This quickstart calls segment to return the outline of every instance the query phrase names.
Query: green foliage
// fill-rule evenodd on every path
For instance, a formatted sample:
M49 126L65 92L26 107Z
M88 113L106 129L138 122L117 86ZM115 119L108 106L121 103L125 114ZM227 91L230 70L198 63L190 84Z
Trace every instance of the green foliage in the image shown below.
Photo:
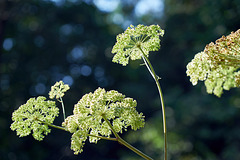
M105 89L99 88L93 93L89 93L83 96L75 106L74 105L73 115L66 118L65 122L63 122L63 126L67 128L72 134L73 132L71 144L71 149L75 151L75 155L82 152L82 148L88 136L91 143L96 143L100 139L98 136L110 137L111 133L111 129L107 121L111 122L114 130L118 133L122 133L123 130L127 131L127 127L131 126L131 129L136 130L144 126L144 117L142 113L139 114L136 109L137 102L131 98L128 98L124 95L118 92L113 90L109 91L105 91Z
M59 99L61 97L63 97L65 92L70 89L69 85L63 83L63 81L58 81L60 82L56 82L54 85L54 86L51 87L51 91L49 93L49 98L54 99L54 98Z
M148 58L149 52L150 51L156 51L160 49L160 40L159 36L163 36L165 31L161 29L159 25L149 25L151 26L138 25L136 28L132 25L126 29L124 33L118 35L116 39L117 39L117 41L112 50L112 53L115 54L112 61L116 63L123 64L121 65L125 66L129 63L129 58L132 60L141 59L142 57L142 53L139 49L140 46L143 51L144 51L146 57L147 56Z
M205 47L205 50L195 55L194 59L187 65L187 75L190 76L190 80L194 86L197 84L198 80L205 81L205 85L208 93L210 94L214 93L214 94L219 97L223 94L223 90L229 90L230 88L239 87L240 85L240 72L238 71L240 67L239 63L240 61L240 30L232 33L226 37L224 36L216 41L216 43L211 43Z
M12 117L13 123L11 124L11 128L14 132L15 129L17 133L20 137L26 136L30 134L33 132L32 134L35 139L40 141L43 140L45 134L46 136L51 131L45 123L47 123L52 124L56 116L57 118L59 111L59 110L56 106L54 101L46 101L45 97L40 96L35 99L36 98L30 98L27 102L26 104L20 106L17 110L13 112Z

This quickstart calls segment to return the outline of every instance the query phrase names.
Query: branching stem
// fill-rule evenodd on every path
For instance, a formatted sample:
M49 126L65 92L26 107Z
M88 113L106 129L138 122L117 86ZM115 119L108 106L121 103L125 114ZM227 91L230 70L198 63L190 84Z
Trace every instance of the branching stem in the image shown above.
M164 160L167 160L167 130L166 123L165 108L164 103L163 96L159 81L159 77L156 74L153 67L152 66L149 60L142 49L141 46L138 47L139 49L142 53L142 58L146 66L156 83L159 93L162 109L163 126L164 136Z
M113 138L100 136L89 134L86 135L89 136L90 136L102 139L106 140L117 141L118 141L117 138Z
M104 113L102 116L104 120L105 120L111 129L113 133L116 138L117 141L121 144L125 146L137 154L143 158L147 160L153 160L153 159L145 154L139 150L132 146L120 137L114 129L110 122L109 121L105 116Z
M36 120L40 122L53 128L59 129L65 131L69 132L70 131L66 129L66 128L52 124L42 121L36 118ZM86 135L89 136L90 136L102 139L114 141L117 141L117 138L113 138L100 136L89 134Z
M153 160L153 159L140 151L134 147L132 146L120 137L114 129L110 122L108 120L104 115L104 113L102 116L103 118L107 123L111 129L113 133L116 138L112 138L100 136L88 134L86 135L89 136L96 137L102 139L114 141L118 141L121 144L125 146L143 158L147 160ZM63 130L69 132L66 128L52 124L42 121L36 118L36 120L44 124L57 129Z

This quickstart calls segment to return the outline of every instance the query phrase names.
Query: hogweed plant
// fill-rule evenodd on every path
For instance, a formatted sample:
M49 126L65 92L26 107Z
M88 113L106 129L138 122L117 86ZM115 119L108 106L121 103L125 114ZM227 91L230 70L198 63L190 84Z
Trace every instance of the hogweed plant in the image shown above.
M55 101L46 99L48 98L41 96L34 98L30 98L25 104L21 105L18 109L13 112L12 117L13 122L10 127L14 131L21 137L32 134L35 139L41 141L52 130L48 127L51 127L72 133L71 142L71 148L74 152L74 154L78 154L82 152L85 143L88 138L90 143L97 143L100 139L116 141L125 146L143 158L148 160L153 159L132 146L120 137L119 134L128 129L136 130L144 127L145 122L143 114L137 112L136 108L137 104L136 100L128 97L114 90L108 91L102 88L98 88L92 93L85 94L74 107L73 114L66 118L63 100L63 97L66 91L70 89L70 87L61 81L55 83L48 95L50 99L55 99L61 103L64 120L61 126L53 124L54 120L59 114L59 110L56 106ZM160 49L160 36L163 36L164 32L158 25L153 25L149 26L139 25L135 27L131 25L125 32L117 36L117 41L112 50L112 53L115 54L112 61L127 66L129 59L133 60L142 59L145 65L155 81L158 89L162 107L164 138L165 145L164 149L164 159L167 160L167 132L166 125L165 110L161 88L159 82L159 78L156 74L148 58L150 51L156 51Z
M78 154L82 152L85 143L88 138L90 143L96 143L101 139L105 140L116 141L125 146L143 158L149 160L153 159L132 146L119 136L123 131L127 131L128 128L135 130L142 128L145 123L143 114L137 112L136 108L137 104L136 100L128 97L114 90L107 91L102 88L98 88L92 93L85 94L74 107L73 114L66 118L63 100L64 93L71 88L61 80L51 87L49 94L49 99L55 99L61 103L64 120L61 126L53 124L55 119L60 113L55 101L46 99L48 98L41 96L35 98L31 98L12 113L12 118L13 122L10 127L14 131L16 130L18 136L23 137L31 134L37 140L41 141L45 136L52 131L49 127L58 129L72 133L71 142L71 148L74 152L74 154ZM223 91L235 87L240 87L240 29L225 37L225 35L214 43L208 44L203 51L195 55L194 59L188 64L186 73L193 85L197 84L199 80L205 82L206 89L209 94L214 94L219 97L222 95ZM118 35L116 44L113 47L112 52L114 55L112 61L126 66L130 60L135 60L142 59L146 67L155 81L159 94L162 111L164 138L164 160L167 160L167 132L165 110L162 92L159 81L160 77L155 72L153 67L148 58L151 51L156 51L160 49L160 37L164 36L164 31L157 25L146 26L142 25L134 26L132 25L126 29L124 33Z
M155 82L157 86L160 98L162 109L163 126L164 138L164 160L167 160L167 131L166 122L165 109L162 90L161 89L159 81L160 77L156 74L154 69L148 58L149 56L149 52L152 51L158 51L160 48L160 39L164 34L164 32L159 25L151 25L149 26L139 25L135 27L132 24L131 26L127 28L125 32L117 36L117 41L112 50L112 53L115 54L112 61L116 63L122 64L124 66L128 65L129 59L134 60L141 59L143 60L145 65L155 81Z
M144 127L144 118L143 114L136 111L137 102L131 98L129 98L122 94L114 90L109 91L105 91L105 89L99 88L92 93L85 94L74 107L73 114L67 117L62 124L62 126L58 126L53 124L54 119L58 116L59 112L55 102L50 100L46 100L46 97L40 96L36 98L30 98L26 104L20 106L17 110L13 112L12 118L13 122L11 125L11 129L16 131L20 137L26 136L31 134L37 140L41 141L51 131L49 127L63 130L72 133L71 144L71 148L75 154L81 153L86 140L88 139L92 143L97 143L97 141L101 139L117 141L135 152L146 159L151 159L151 158L135 148L122 139L119 135L129 127L134 130ZM50 98L61 96L59 98L64 96L64 92L69 89L69 86L60 81L54 85L49 93ZM113 132L114 138L110 137Z

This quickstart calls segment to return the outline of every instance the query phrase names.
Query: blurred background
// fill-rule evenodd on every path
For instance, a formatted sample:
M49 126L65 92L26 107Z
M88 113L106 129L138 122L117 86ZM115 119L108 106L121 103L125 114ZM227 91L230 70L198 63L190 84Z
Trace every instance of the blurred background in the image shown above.
M123 32L130 24L136 25L141 24L147 25L158 24L165 30L165 34L161 41L161 51L150 53L150 59L157 74L162 78L160 81L164 95L167 115L169 160L240 160L240 93L239 89L226 90L221 98L206 94L206 89L202 82L193 87L186 75L186 66L196 54L204 49L205 45L240 28L240 0L150 0L15 0L0 0L0 160L7 160L103 160L136 160L141 158L116 142L101 140L96 144L91 144L87 141L82 153L76 156L70 149L70 142L71 134L54 129L42 142L35 141L32 136L20 138L10 128L12 112L30 98L42 95L47 97L51 86L57 81L62 80L72 88L66 93L64 100L67 115L71 115L74 106L83 95L94 90L99 87L116 90L138 101L137 111L145 113L146 119L145 128L137 131L129 131L122 134L123 139L155 159L162 159L163 153L163 138L161 110L158 92L154 82L146 67L140 65L143 61L134 61L125 67L111 62L112 57L111 50L116 40L116 35ZM61 126L63 116L60 115L54 123Z

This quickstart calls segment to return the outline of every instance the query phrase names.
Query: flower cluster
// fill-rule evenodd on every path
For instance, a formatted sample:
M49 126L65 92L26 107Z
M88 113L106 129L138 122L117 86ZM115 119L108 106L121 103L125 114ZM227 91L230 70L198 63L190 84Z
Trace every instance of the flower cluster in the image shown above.
M62 97L63 97L65 92L71 88L68 86L69 85L63 83L63 81L58 81L60 82L56 82L51 88L51 91L49 92L49 96L51 99L55 99L54 98L58 99Z
M235 32L233 32L229 35L227 37L223 36L220 39L216 40L215 44L212 42L206 46L204 52L207 54L214 64L215 65L220 65L236 67L240 68L240 29Z
M12 117L13 122L10 127L13 131L16 130L17 134L21 137L26 136L32 133L33 137L37 140L43 140L45 134L46 136L51 131L46 124L52 124L56 116L57 118L59 111L59 110L56 106L54 101L46 101L45 97L40 96L35 99L36 98L30 98L27 102L26 104L21 105L18 109L13 112Z
M106 120L112 125L114 130L118 133L122 133L123 130L127 130L127 127L131 126L131 129L136 130L144 126L144 117L142 113L139 114L136 109L137 102L131 98L125 98L125 95L113 90L109 91L105 91L105 89L99 88L94 92L84 95L74 107L73 114L65 119L65 122L63 122L63 126L72 133L71 149L77 154L82 152L82 149L88 136L91 143L95 143L99 140L99 136L109 137L112 133L111 129L109 125Z
M223 94L223 89L228 90L231 88L240 86L240 71L238 71L240 67L240 30L232 33L226 37L224 36L216 41L215 44L211 43L206 46L203 52L196 54L194 58L187 66L187 75L190 76L190 80L194 86L197 84L198 80L205 81L205 85L208 93L210 94L214 93L214 94L219 97Z
M143 52L142 54L141 49L147 57L149 55L149 51L156 51L160 49L160 36L164 36L164 30L161 29L159 25L149 25L151 26L138 25L136 28L132 25L126 29L124 33L118 35L116 39L117 39L117 41L112 50L112 53L115 54L112 61L121 64L125 67L128 63L129 62L129 58L132 60L141 59Z

